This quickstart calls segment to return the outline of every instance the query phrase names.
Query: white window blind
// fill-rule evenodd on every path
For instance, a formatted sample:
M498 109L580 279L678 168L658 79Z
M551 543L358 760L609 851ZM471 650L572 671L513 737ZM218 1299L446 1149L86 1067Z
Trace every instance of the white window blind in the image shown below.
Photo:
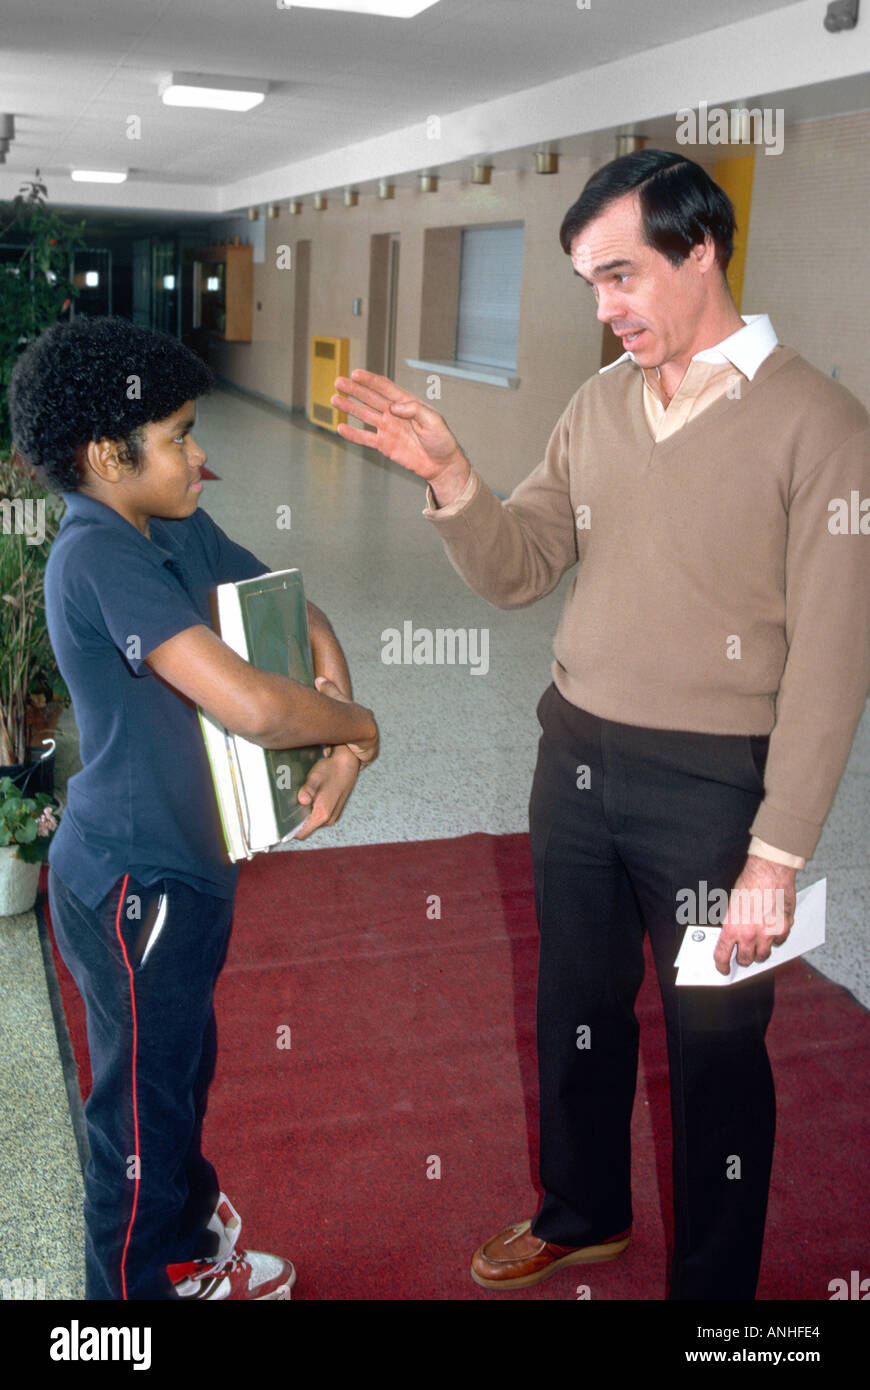
M519 321L523 242L522 223L495 227L465 228L462 235L456 350L456 361L515 369L517 364L517 344Z

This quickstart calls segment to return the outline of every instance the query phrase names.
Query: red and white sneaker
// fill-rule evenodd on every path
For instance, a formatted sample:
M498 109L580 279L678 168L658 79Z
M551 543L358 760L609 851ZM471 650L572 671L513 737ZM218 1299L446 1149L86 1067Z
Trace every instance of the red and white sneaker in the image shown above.
M296 1273L292 1262L260 1251L236 1250L235 1246L241 1229L241 1218L222 1192L217 1207L206 1228L218 1235L219 1248L215 1256L166 1266L178 1297L195 1300L289 1300Z

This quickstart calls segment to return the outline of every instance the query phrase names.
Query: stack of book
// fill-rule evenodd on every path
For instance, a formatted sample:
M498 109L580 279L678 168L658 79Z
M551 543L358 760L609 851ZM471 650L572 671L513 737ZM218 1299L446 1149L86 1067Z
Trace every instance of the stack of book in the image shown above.
M230 731L199 706L198 713L212 774L228 858L234 862L293 839L311 809L298 803L298 793L314 763L324 755L321 746L277 750L264 748ZM305 596L300 570L290 569L217 586L215 597L215 622L220 638L253 666L313 686L314 676Z

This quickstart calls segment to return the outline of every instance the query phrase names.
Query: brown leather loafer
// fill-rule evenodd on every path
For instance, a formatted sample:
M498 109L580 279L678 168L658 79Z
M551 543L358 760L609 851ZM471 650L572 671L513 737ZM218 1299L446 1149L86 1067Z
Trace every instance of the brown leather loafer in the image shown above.
M472 1278L481 1286L494 1289L516 1289L530 1286L548 1277L559 1269L571 1265L609 1261L619 1256L630 1243L630 1228L604 1242L582 1247L565 1247L543 1241L532 1234L530 1220L503 1229L475 1250L471 1266Z

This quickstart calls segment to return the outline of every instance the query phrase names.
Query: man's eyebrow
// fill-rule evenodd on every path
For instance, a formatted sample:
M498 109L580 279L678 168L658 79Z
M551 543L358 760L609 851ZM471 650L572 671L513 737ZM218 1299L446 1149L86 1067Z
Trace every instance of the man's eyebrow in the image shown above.
M624 267L633 267L634 263L630 259L624 258L620 258L609 262L601 264L593 269L592 276L595 277L605 274L610 271ZM574 275L585 280L591 285L594 281L583 275L574 268Z

